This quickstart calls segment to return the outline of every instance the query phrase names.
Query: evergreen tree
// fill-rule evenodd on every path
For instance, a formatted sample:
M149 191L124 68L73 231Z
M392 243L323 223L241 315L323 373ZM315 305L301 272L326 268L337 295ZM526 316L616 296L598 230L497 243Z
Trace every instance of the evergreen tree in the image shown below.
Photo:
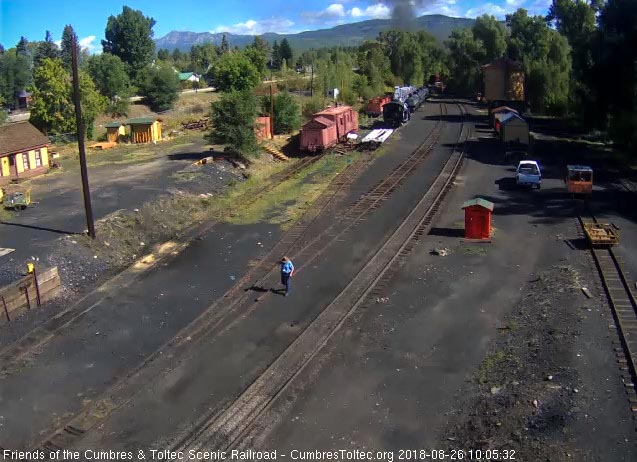
M78 39L71 25L66 25L63 30L61 42L61 50L60 55L63 62L65 68L70 72L72 65L72 61L73 49L72 45L74 37L77 44Z
M278 42L275 40L273 44L272 49L271 67L275 69L280 69L281 65L280 48Z
M209 142L219 144L227 144L239 153L248 154L254 154L257 150L258 146L255 133L255 128L257 112L257 99L251 91L232 91L223 94L220 100L212 103L211 111L212 129L205 137Z
M226 34L223 34L220 47L220 54L225 54L229 52L229 44L227 40Z
M59 57L60 52L58 46L54 42L52 38L51 34L47 29L46 33L45 40L39 43L34 58L34 66L38 67L43 59L48 58L53 59Z
M279 54L280 63L286 62L288 67L292 65L293 56L293 52L287 38L284 38L281 43L279 47L278 56Z

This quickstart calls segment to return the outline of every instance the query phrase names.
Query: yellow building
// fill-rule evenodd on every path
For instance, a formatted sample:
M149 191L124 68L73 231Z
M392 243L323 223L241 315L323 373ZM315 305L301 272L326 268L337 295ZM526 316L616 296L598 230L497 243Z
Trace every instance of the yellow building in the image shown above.
M125 127L124 123L120 122L111 122L104 125L107 131L107 142L120 142L122 137L126 135Z
M484 97L488 102L499 101L524 101L524 72L521 64L507 58L500 58L482 67L484 79Z
M156 119L152 117L142 117L127 120L125 124L130 126L130 141L133 143L144 143L153 142L161 140L162 135L161 132L161 119Z
M48 149L51 144L47 137L26 120L21 122L11 123L0 126L0 184L6 184L10 182L38 175L47 172L49 168L49 154Z

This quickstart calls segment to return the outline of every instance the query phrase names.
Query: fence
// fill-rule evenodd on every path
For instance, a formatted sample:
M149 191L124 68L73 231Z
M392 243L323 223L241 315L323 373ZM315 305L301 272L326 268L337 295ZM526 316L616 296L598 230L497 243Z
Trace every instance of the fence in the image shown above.
M0 289L0 325L7 323L14 319L25 311L38 307L55 296L60 291L61 284L57 266L40 272L33 271L33 272L13 283Z

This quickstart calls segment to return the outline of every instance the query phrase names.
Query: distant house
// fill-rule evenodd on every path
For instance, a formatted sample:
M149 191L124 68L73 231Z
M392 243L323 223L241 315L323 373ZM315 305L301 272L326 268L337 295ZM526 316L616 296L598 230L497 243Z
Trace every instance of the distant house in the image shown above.
M48 149L51 144L48 138L30 123L26 121L11 123L0 126L0 184L6 184L11 182L45 173L49 170L49 160Z
M116 121L114 122L110 122L104 125L107 131L107 141L112 142L120 142L122 137L126 135L125 127L125 123Z
M142 117L126 120L125 125L130 125L130 141L133 143L145 143L160 141L162 136L161 129L161 120L153 117Z
M483 66L484 84L484 97L488 102L505 101L524 101L524 73L522 65L519 63L507 58L499 58Z
M178 73L178 75L180 82L199 82L201 77L197 74L193 72L181 72L183 73Z

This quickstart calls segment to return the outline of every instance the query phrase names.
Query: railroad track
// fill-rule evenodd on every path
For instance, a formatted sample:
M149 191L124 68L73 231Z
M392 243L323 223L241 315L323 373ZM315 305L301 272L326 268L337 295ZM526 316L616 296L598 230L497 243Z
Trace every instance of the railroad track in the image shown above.
M369 192L349 207L345 218L341 217L316 236L306 236L308 230L318 217L332 206L342 192L372 160L373 156L365 156L352 164L332 181L324 193L313 203L311 208L237 283L163 347L157 350L166 355L166 348L173 348L173 357L203 339L219 333L233 325L240 317L248 315L257 308L258 302L265 296L269 296L270 291L260 291L255 299L254 289L259 289L267 280L279 275L276 263L284 253L294 258L302 253L308 255L297 268L297 273L307 267L330 246L379 206L414 170L430 153L443 131L444 122L439 121L430 134L412 154ZM155 352L107 392L108 398L101 400L78 415L50 434L36 447L48 450L68 448L76 438L81 436L89 429L95 427L104 416L97 408L117 409L128 402L136 392L165 371L161 369L161 362L155 362L159 354ZM308 158L293 170L285 173L285 177L291 177L318 159ZM441 115L447 114L446 104L440 104ZM355 214L348 211L355 208Z
M395 269L405 258L418 240L430 227L433 219L452 185L464 159L464 148L470 130L463 124L456 149L442 168L433 184L408 216L348 285L309 325L283 353L231 405L221 412L216 410L205 416L194 427L171 446L169 450L186 452L190 450L225 451L239 444L242 437L256 421L302 372L351 315L359 308L368 302L378 284L393 276Z
M621 261L610 246L596 247L591 245L591 252L602 281L612 312L621 345L615 348L616 359L622 375L622 379L629 398L633 416L637 419L637 396L636 392L637 380L637 304L635 294L630 282L627 272L623 269ZM589 218L585 219L580 213L579 218L582 235L584 239L584 222L591 221L598 223L595 217L589 210Z

